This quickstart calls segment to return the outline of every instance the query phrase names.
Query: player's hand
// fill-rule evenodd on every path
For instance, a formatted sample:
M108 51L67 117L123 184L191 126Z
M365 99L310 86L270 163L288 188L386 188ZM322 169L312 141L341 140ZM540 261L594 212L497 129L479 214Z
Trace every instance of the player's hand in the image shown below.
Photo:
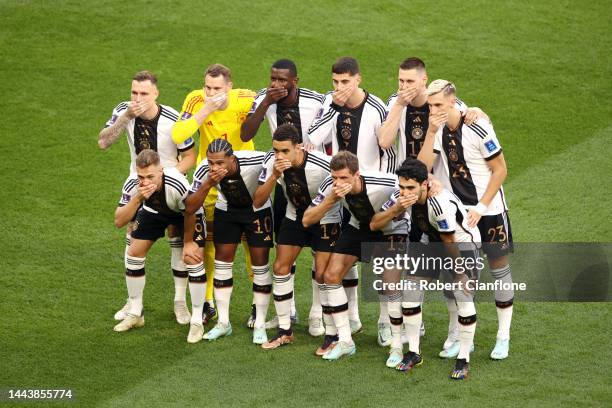
M139 197L141 200L145 200L149 198L155 192L158 186L154 184L150 184L146 186L139 186L138 189L138 193Z
M446 113L441 112L434 114L430 114L429 119L428 132L431 131L436 132L442 127L445 125L448 119L448 114Z
M342 90L335 90L332 95L332 99L333 103L339 106L344 106L349 98L355 90L352 88L346 88Z
M481 217L481 213L480 215L475 209L470 209L468 212L467 216L468 226L471 228L475 228L478 223Z
M444 188L440 181L436 179L433 175L429 174L428 177L428 197L434 197L438 195L442 192Z
M468 108L465 114L464 119L464 123L467 125L471 125L484 116L484 112L479 108L475 107L470 107L472 108Z
M183 248L183 262L190 264L196 264L202 262L202 252L200 247L193 241L189 242L185 242Z
M300 147L301 148L306 151L313 151L317 148L312 144L308 143L303 143L299 145Z
M468 276L464 273L460 273L462 274L455 274L454 276L453 283L461 285L460 286L460 287L464 294L469 296L473 294L468 288L467 281L468 283L469 279Z
M334 200L338 200L344 197L350 192L352 188L351 184L347 184L343 183L332 187L332 196L336 199Z
M210 180L212 184L212 185L216 185L226 176L228 172L226 169L219 168L209 172L208 180Z
M399 205L402 209L404 211L410 207L417 202L418 198L417 194L410 193L406 196L400 195L395 205Z
M277 88L269 87L268 89L267 87L265 99L268 104L274 104L288 95L288 92L286 88L281 87Z
M202 109L206 109L209 114L214 112L222 108L225 103L227 99L227 93L221 92L211 97L206 97L204 105Z
M145 102L141 101L133 101L128 104L128 108L126 112L127 116L132 119L139 116L146 111L148 107L147 106Z
M417 93L417 91L416 87L412 86L406 88L402 90L398 90L396 103L400 104L401 106L405 106L409 105L412 100L416 97Z
M279 178L285 170L289 169L291 166L291 161L287 159L276 159L273 168L273 172L276 178Z

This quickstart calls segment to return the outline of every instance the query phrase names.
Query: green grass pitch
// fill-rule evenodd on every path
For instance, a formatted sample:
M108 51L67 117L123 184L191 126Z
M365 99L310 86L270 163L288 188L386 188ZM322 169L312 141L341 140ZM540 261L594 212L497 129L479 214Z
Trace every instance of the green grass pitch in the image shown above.
M611 2L529 1L488 2L484 1L274 2L45 1L0 1L0 155L1 187L0 246L0 388L73 388L77 406L393 406L610 405L610 324L612 309L609 303L526 303L517 298L510 359L496 363L487 358L497 333L494 305L479 303L479 323L470 379L458 384L447 379L452 363L435 357L446 332L447 317L443 303L426 303L423 311L428 333L422 342L425 364L412 375L402 375L384 367L387 351L376 344L377 304L361 302L365 333L356 337L357 356L334 364L313 357L320 340L309 337L305 323L310 303L309 257L301 257L296 290L300 316L295 345L267 353L252 345L249 330L243 327L251 298L242 260L237 261L231 317L236 331L232 337L212 343L186 344L187 327L176 325L172 313L172 282L167 241L160 241L148 257L145 299L148 320L145 328L121 335L112 331L112 315L125 301L123 270L123 231L113 229L112 216L122 182L127 175L129 156L125 139L105 153L97 149L97 134L117 102L128 99L131 74L145 68L159 74L160 102L179 108L186 93L201 86L204 67L218 61L233 68L235 86L257 90L267 84L270 63L283 56L297 61L301 85L323 92L331 88L330 67L337 56L353 55L362 63L363 87L385 100L395 89L399 61L414 54L426 60L430 79L443 78L455 81L461 99L486 111L493 120L510 168L506 186L516 242L612 242L611 155L612 132ZM269 130L263 126L255 141L259 151L270 148Z

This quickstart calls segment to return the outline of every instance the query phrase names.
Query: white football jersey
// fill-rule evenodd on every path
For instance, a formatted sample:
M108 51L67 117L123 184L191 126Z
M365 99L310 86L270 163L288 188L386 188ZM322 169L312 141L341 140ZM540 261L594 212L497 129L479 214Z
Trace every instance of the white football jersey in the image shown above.
M297 212L303 213L308 207L316 196L319 188L324 179L330 175L330 170L329 163L331 158L323 153L312 151L308 152L304 151L305 159L301 166L297 168L286 169L277 181L282 187L287 200L287 204L285 216L290 219L295 221L297 217ZM271 151L266 155L259 179L259 183L263 184L271 177L275 160L275 154ZM321 220L319 224L336 223L341 222L341 203L338 201L337 205L330 209Z
M310 141L316 145L324 145L331 142L333 155L342 150L348 150L357 155L361 171L372 171L393 172L396 168L396 155L395 148L381 149L378 143L378 133L386 114L386 109L384 104L378 97L366 92L366 97L362 105L354 109L338 108L332 105L332 94L330 91L326 96L319 116L308 132Z
M403 107L399 123L398 134L396 138L397 164L398 169L407 157L417 158L426 136L430 112L429 106L426 102L423 106L417 107L410 105ZM395 93L388 98L386 106L388 114L397 101L397 94ZM455 108L460 111L463 116L467 110L467 105L457 98L455 104Z
M462 117L459 128L452 133L446 125L437 132L434 143L434 151L437 155L434 167L435 174L447 190L452 191L468 208L477 205L487 188L492 173L486 162L501 154L502 149L491 124L487 120L480 119L475 123L469 126L463 123ZM502 186L490 203L485 215L498 215L508 210Z
M428 197L426 204L422 205L416 204L411 207L402 215L396 217L396 221L403 217L409 223L411 218L427 236L428 235L430 242L441 242L439 233L454 233L455 242L480 243L481 239L478 227L470 228L467 221L467 210L459 198L448 190L444 190L435 197ZM383 206L383 210L387 210L393 206L397 201L400 193L399 189L392 194L387 202Z
M308 130L315 120L323 105L324 95L305 88L298 88L298 106L294 108L285 108L276 104L272 104L268 107L265 117L267 118L271 134L273 134L279 125L289 123L297 127L300 132L303 143L315 144L308 138ZM256 110L266 96L266 87L257 93L249 114L250 116ZM323 145L314 145L319 152L324 150Z
M174 216L181 213L185 210L184 200L187 196L189 185L187 178L173 167L163 169L162 188L160 191L155 193L142 203L142 209L151 213L169 216ZM138 179L136 173L130 175L123 186L122 195L120 200L117 206L125 206L138 191Z
M369 224L375 213L382 211L383 204L387 201L392 193L399 188L397 176L391 173L364 171L360 173L364 187L359 194L348 194L340 201L344 207L348 209L351 214L350 225L359 229L369 230ZM407 234L409 229L407 219L399 219L388 224L382 231L384 235L397 234ZM317 195L311 205L315 206L319 205L332 190L333 180L330 175L322 182Z
M174 124L178 119L178 112L171 107L164 105L159 105L159 110L158 115L151 120L144 120L138 117L130 120L126 128L128 135L128 144L130 151L131 159L130 172L136 172L135 159L139 152L145 149L152 149L158 152L162 166L165 168L174 167L178 164L179 152L185 151L195 147L195 143L193 138L189 138L177 146L172 140L172 128ZM111 118L106 122L105 127L110 127L127 110L129 102L121 102L114 108Z
M254 210L260 210L271 206L271 200L269 199L259 208L253 207L253 196L258 186L258 180L266 153L258 151L244 151L234 151L238 166L238 170L236 174L227 176L223 178L216 188L219 193L215 206L215 208L225 211L231 210L232 208L239 209L250 207ZM196 192L208 177L209 170L208 161L204 159L195 170L191 187L190 192Z

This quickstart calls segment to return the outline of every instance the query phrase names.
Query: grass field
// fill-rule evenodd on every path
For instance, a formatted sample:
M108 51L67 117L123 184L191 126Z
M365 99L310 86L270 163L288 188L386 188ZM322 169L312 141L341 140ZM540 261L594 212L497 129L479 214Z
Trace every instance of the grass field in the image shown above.
M464 102L483 108L493 120L510 168L506 186L516 242L612 242L611 154L612 128L611 2L494 2L411 1L297 2L169 3L157 1L42 2L0 1L0 101L1 207L0 342L0 388L73 388L78 406L323 406L458 405L611 406L609 341L612 306L608 303L526 303L517 298L510 359L496 363L487 358L497 330L493 304L479 304L479 322L470 380L453 384L446 378L452 363L435 357L445 334L447 317L443 303L427 303L423 311L428 333L422 343L425 365L408 377L385 368L386 351L376 344L377 304L361 304L365 333L356 337L357 356L332 365L311 355L320 342L308 336L305 324L310 303L309 259L303 256L296 289L300 318L295 345L268 354L250 344L250 332L242 325L250 307L249 285L239 261L231 314L235 329L234 336L214 343L186 344L187 328L175 324L172 313L172 278L169 268L169 247L163 239L147 258L146 328L122 335L112 332L112 314L125 302L122 231L114 229L111 218L130 159L125 139L105 153L97 149L97 134L117 103L128 98L131 74L145 68L159 74L160 102L179 108L186 93L201 86L204 67L218 61L233 68L235 87L258 89L266 86L270 63L284 56L297 61L301 85L323 92L331 89L330 66L339 55L354 55L361 63L364 88L384 99L396 89L397 65L407 56L418 55L428 63L429 78L453 79ZM259 151L270 148L269 131L263 126L255 141Z

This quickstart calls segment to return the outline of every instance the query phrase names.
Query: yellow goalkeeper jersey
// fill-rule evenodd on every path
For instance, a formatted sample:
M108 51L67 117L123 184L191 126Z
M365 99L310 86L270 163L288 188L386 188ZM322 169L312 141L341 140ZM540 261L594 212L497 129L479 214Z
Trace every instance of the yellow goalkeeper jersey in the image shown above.
M183 104L179 117L172 130L172 138L175 143L186 140L198 131L200 136L199 147L198 163L205 158L208 145L216 138L223 138L230 142L234 150L254 150L254 144L252 139L247 142L243 142L240 137L240 130L254 101L255 92L244 89L232 89L228 94L229 103L226 109L215 111L205 119L200 127L192 116L201 109L205 100L204 90L198 89L188 94Z

